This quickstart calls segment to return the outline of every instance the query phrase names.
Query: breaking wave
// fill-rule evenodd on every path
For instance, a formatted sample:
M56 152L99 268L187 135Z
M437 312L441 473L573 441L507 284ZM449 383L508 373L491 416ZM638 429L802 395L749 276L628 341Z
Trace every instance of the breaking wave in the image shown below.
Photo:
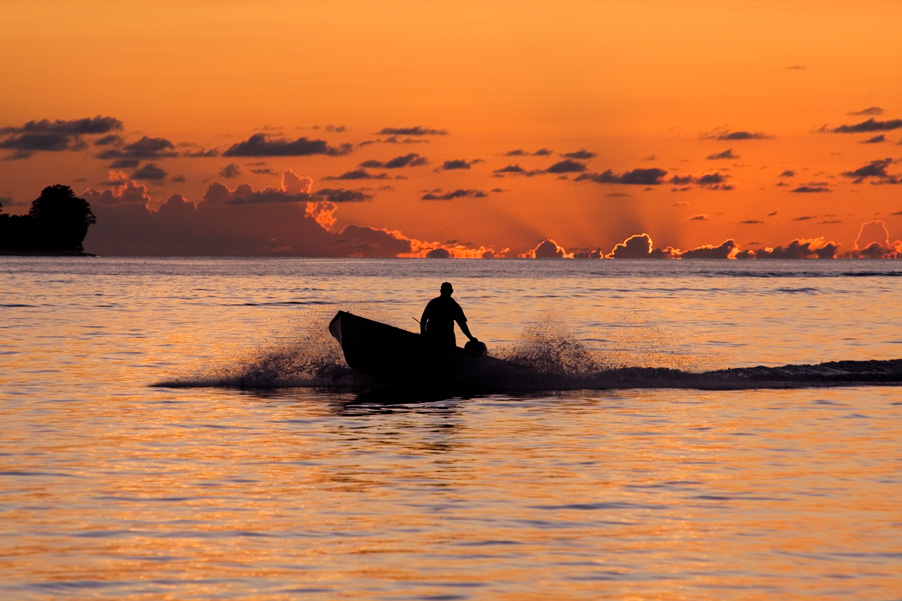
M902 360L833 361L816 364L794 364L772 367L763 366L702 370L641 366L607 365L604 357L592 353L565 327L553 320L546 320L526 328L516 344L492 351L477 391L469 388L467 392L531 392L585 389L674 388L720 390L857 386L902 386ZM323 327L309 327L294 341L260 350L233 364L159 382L152 386L176 388L215 387L258 389L304 387L310 388L371 390L381 386L377 381L353 370L346 365L339 346Z

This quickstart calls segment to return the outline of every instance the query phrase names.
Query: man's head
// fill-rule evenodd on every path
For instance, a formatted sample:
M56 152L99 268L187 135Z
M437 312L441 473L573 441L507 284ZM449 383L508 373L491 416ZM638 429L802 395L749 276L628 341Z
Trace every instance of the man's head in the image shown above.
M440 291L442 296L450 296L453 292L453 288L451 284L447 282L443 282L441 286Z

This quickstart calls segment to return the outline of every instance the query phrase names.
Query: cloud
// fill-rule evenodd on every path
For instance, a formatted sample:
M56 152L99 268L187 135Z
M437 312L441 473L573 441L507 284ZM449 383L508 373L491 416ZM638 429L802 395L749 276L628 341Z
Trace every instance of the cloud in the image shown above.
M897 184L902 183L902 179L898 176L891 175L886 172L889 166L894 162L892 158L886 158L872 161L866 165L854 170L841 173L844 177L853 178L855 183L861 183L868 178L875 178L881 183Z
M716 130L701 136L704 138L725 141L757 140L768 139L772 139L773 136L760 132L754 132L742 130L738 131L720 130Z
M17 134L59 134L67 136L92 135L103 134L123 129L123 123L112 117L103 117L98 115L97 117L72 120L62 120L50 121L46 119L38 121L31 121L20 127L8 127L0 128L0 135Z
M80 137L54 133L43 133L33 134L29 133L10 137L0 143L0 149L6 149L15 151L7 159L27 159L36 151L48 151L53 152L68 151L75 151L83 149L86 145Z
M672 247L654 249L652 238L648 234L644 233L631 236L624 242L617 244L605 258L624 259L644 259L648 258L663 259L696 259L700 258L711 259L735 259L740 250L734 240L729 239L718 245L705 245L685 251L681 251Z
M812 193L827 193L832 192L832 190L827 182L812 182L797 187L790 191L793 193L799 193L803 194Z
M394 169L406 167L414 167L428 164L428 159L416 153L410 153L406 155L396 157L388 161L384 162L376 160L370 160L360 163L359 166L363 168L375 168Z
M471 161L463 160L452 160L446 161L435 171L446 170L453 170L470 169L472 165L484 162L480 159L476 159Z
M695 183L702 186L716 186L722 184L726 181L726 177L724 174L715 172L703 175L699 177L695 178Z
M136 206L145 207L150 205L152 201L151 197L147 194L147 188L130 179L124 172L110 171L107 180L102 184L110 189L99 191L89 187L80 195L94 207Z
M874 115L882 115L886 112L880 107L873 106L859 111L850 112L847 114L855 116Z
M233 205L256 204L291 203L308 202L313 200L309 194L305 193L291 194L279 189L268 187L256 192L249 184L242 184L233 190L219 183L212 183L203 197L203 201L212 204L226 204Z
M451 200L459 198L483 198L487 196L487 193L479 190L471 189L459 189L448 193L441 194L434 192L428 192L421 197L421 200Z
M31 203L20 202L16 201L13 197L7 196L0 196L0 213L3 213L3 207L20 206L25 206Z
M348 256L361 257L371 257L398 256L412 252L413 246L410 240L400 235L400 232L395 232L363 226L349 225L338 235L338 244Z
M569 253L552 239L545 239L534 248L518 256L521 258L550 259L573 258L573 254Z
M559 174L574 173L581 173L587 171L587 166L583 163L571 159L567 159L556 163L545 169L547 173Z
M155 163L148 163L132 174L132 179L137 180L145 180L160 181L166 178L167 172L160 168Z
M719 153L715 153L707 156L708 161L709 160L739 159L740 157L732 152L732 149L728 149Z
M352 147L349 143L338 146L331 146L324 140L313 140L303 137L293 140L281 138L275 139L268 137L264 132L253 135L245 141L232 145L222 156L247 157L292 156L306 156L317 155L336 156L347 155L352 151Z
M419 126L415 126L413 127L387 127L377 132L377 135L391 135L414 136L449 135L448 130L430 128Z
M324 188L316 192L313 196L333 203L359 202L372 200L374 196L362 190L354 190L338 188Z
M582 149L577 151L568 153L564 153L560 155L566 158L582 160L587 160L596 157L598 154L584 149Z
M807 70L807 66L800 64L794 64L796 65L792 65L784 67L785 70L790 70L803 71Z
M289 169L284 172L283 175L280 188L288 193L293 194L309 193L311 189L313 181L310 177L297 175L294 171Z
M219 152L216 148L209 150L201 149L196 151L186 152L181 156L192 158L202 158L219 157Z
M506 152L504 156L512 157L513 156L550 156L552 153L551 149L543 148L533 152L529 152L522 149L518 149Z
M651 238L648 234L645 233L631 236L623 242L617 244L606 257L617 259L650 258L652 253L653 243Z
M692 186L698 186L706 188L710 190L718 190L729 191L734 189L733 185L726 183L728 178L725 174L718 172L714 172L696 176L690 175L675 175L671 177L670 183L676 186L683 186L673 190L678 191L686 191L692 189Z
M541 170L530 170L528 171L520 166L519 164L515 165L512 164L505 167L492 171L496 176L515 175L520 175L530 177L546 173Z
M687 218L687 221L709 221L710 219L709 215L707 214L701 213L703 214L697 214Z
M388 144L413 144L428 143L431 141L427 139L420 139L410 138L410 137L402 139L395 136L390 136L387 138L382 138L374 140L367 140L359 143L358 146L364 146L381 143Z
M113 159L112 168L123 168L136 167L143 160L157 160L165 158L173 158L179 156L175 150L175 146L167 139L144 136L136 142L124 145L120 148L112 148L101 152L94 156L106 160Z
M733 259L739 251L739 248L733 239L728 239L718 246L706 245L685 251L679 252L678 256L682 259Z
M313 183L311 178L298 176L291 170L287 170L283 175L280 188L266 187L257 192L250 184L239 184L234 190L218 182L210 185L203 197L203 202L213 205L225 205L306 202L312 201L310 191Z
M741 224L754 225L765 223L763 221L759 220L745 220L740 222Z
M875 258L898 259L902 258L902 240L890 241L889 231L882 220L874 220L862 224L853 249L847 255L853 258Z
M889 244L889 232L885 224L882 220L873 220L862 224L858 236L855 241L854 248L859 249L869 245L875 242L885 246Z
M865 133L883 131L887 131L902 128L902 119L898 119L882 121L871 118L857 124L847 125L841 125L829 131L833 133Z
M862 144L876 144L886 142L886 138L884 134L879 135L875 136L868 139L860 142Z
M124 140L120 135L116 134L111 134L94 140L93 145L98 146L120 145L124 144Z
M651 186L663 183L663 178L668 174L666 170L655 168L638 168L619 174L615 174L612 170L608 170L602 173L584 173L577 177L574 181L589 181L600 184L622 184Z
M238 164L233 162L224 167L218 172L220 176L231 179L237 177L241 174L241 170Z
M24 126L11 126L0 128L0 136L7 136L0 143L0 148L14 151L6 159L27 159L36 151L56 152L67 151L76 151L84 149L87 145L83 137L107 134L112 131L117 131L123 128L122 122L112 117L97 116L92 118L69 120L45 120L27 122ZM105 140L114 140L116 136L106 136Z
M798 259L821 258L834 258L839 245L833 242L826 242L823 237L812 239L799 239L793 240L790 244L785 247L779 246L772 248L768 247L754 252L754 257L758 259Z
M100 225L90 230L86 243L91 251L107 255L164 256L192 255L201 256L282 256L339 257L383 257L441 255L475 258L505 255L510 249L496 250L482 246L475 247L456 242L443 244L411 238L396 230L381 229L351 224L338 231L334 231L336 202L353 202L370 199L365 191L325 188L311 194L312 179L286 171L280 186L257 190L244 183L232 189L220 183L211 184L203 198L196 206L178 194L172 196L156 211L151 210L149 198L139 196L139 202L125 202L123 197L147 190L129 180L125 174L112 172L106 184L112 188L103 192L90 190L84 195L92 204ZM111 202L99 202L101 197L110 198Z
M362 168L347 172L338 176L328 176L322 179L329 180L354 180L377 179L389 179L388 175L384 173L378 174L373 174Z

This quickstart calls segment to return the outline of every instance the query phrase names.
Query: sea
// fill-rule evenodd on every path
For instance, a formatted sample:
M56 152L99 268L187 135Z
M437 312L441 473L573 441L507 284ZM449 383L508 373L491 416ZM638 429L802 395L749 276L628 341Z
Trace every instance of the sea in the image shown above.
M902 587L902 262L842 260L471 260L403 259L0 257L0 600L80 599L151 600L335 600L857 599L899 601ZM417 332L423 306L450 281L473 334L512 369L488 391L457 395L386 387L350 370L326 326L339 309Z

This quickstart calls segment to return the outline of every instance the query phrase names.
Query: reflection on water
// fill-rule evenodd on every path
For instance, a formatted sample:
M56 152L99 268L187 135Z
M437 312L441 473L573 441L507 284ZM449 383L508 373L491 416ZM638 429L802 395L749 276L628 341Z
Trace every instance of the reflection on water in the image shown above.
M101 408L75 397L51 418L40 405L4 407L3 471L3 598L107 597L121 599L153 597L289 598L301 594L324 598L423 598L435 595L477 599L497 597L579 599L600 597L743 598L750 594L789 598L888 598L898 588L898 520L900 405L894 390L874 388L865 402L855 389L718 393L662 391L521 398L505 396L395 402L298 390L258 394L160 389Z
M902 410L898 388L880 386L785 390L593 390L433 398L364 387L255 389L150 387L163 379L248 376L306 377L333 362L337 349L319 325L347 301L410 328L438 281L452 279L477 335L499 351L576 340L562 365L578 364L583 350L614 365L705 369L898 358L898 268L842 263L851 276L824 266L752 265L740 276L716 266L575 264L521 264L414 262L183 260L17 261L7 260L0 318L0 598L6 599L600 599L800 599L899 598Z

